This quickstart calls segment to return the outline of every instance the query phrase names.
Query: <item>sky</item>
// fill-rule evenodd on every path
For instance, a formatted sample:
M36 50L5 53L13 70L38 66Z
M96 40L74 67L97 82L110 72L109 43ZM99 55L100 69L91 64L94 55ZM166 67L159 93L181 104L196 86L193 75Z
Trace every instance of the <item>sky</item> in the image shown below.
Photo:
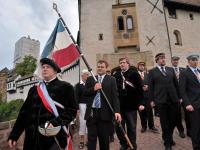
M31 39L35 39L40 41L40 52L42 52L44 46L55 26L57 21L58 17L57 13L52 9L53 2L57 3L59 11L73 35L76 40L78 29L78 0L0 0L0 58L0 70L7 66L8 70L13 68L14 52L15 48L15 44L21 37L29 35Z

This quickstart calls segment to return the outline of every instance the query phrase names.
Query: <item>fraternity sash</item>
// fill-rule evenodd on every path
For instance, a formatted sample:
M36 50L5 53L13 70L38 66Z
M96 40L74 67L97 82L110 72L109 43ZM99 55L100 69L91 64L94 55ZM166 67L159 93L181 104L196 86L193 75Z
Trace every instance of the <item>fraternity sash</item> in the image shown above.
M44 82L40 82L38 86L37 84L37 90L38 94L40 97L44 105L48 111L55 115L55 117L59 117L59 115L58 111L56 107L57 106L63 109L64 109L64 106L59 103L55 101L50 97L48 92L46 88L46 86ZM73 150L72 139L69 132L69 127L63 126L62 127L63 129L67 135L68 139L67 137L67 145L65 149L66 150Z

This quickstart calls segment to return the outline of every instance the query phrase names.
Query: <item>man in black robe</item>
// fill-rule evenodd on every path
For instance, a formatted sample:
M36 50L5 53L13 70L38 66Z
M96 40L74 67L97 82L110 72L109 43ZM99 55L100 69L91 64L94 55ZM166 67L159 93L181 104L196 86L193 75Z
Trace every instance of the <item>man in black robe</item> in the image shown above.
M43 103L37 91L37 86L34 86L29 90L28 95L20 111L17 119L8 139L8 143L11 148L16 146L16 142L24 130L25 130L24 150L49 150L53 149L56 150L60 148L65 148L67 144L67 135L61 127L61 129L56 136L57 143L52 135L51 137L45 136L39 133L38 127L44 125L49 120L49 127L66 126L75 118L77 110L77 106L74 97L74 93L73 86L67 82L61 81L57 78L57 75L61 70L53 60L46 58L40 59L42 70L42 76L46 86L49 96L55 101L59 103L64 106L64 109L57 107L58 112L60 117L56 117L50 112L49 112Z

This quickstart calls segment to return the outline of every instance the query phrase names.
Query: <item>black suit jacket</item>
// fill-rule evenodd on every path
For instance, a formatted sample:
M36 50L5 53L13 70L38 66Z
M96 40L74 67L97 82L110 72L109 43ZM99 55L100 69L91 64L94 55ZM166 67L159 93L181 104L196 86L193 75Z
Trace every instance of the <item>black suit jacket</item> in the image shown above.
M142 82L143 87L145 85L149 85L148 80L148 73L146 71L144 74L144 80ZM148 91L144 91L143 94L145 99L148 99L149 97L149 89ZM145 102L146 104L146 101Z
M138 72L138 71L133 68L130 67L127 71L123 73L125 79L130 82L134 85L134 87L128 86L130 85L125 84L125 89L123 89L123 79L121 74L121 70L116 71L113 75L116 78L119 95L120 107L121 112L126 111L130 111L137 110L139 105L143 105L144 104L143 100L143 96L142 81L140 76Z
M116 82L115 78L111 76L107 75L104 76L102 83L102 88L109 101L115 112L115 113L119 113L120 111L120 107L118 98L118 94ZM87 120L91 118L92 117L91 114L92 106L94 98L97 92L98 91L94 91L94 87L96 82L95 81L93 78L94 77L88 77L88 78L85 85L86 88L85 93L86 96L89 97L88 100L86 112L85 116L85 120ZM105 99L101 92L101 119L107 121L111 121L113 117L113 114L112 114L110 109Z
M199 83L197 78L196 76L189 67L182 73L181 72L179 84L180 86L180 90L183 101L186 106L191 104L192 105L196 108L200 108L200 83ZM198 70L199 71L200 73L200 70Z
M62 125L67 125L75 118L77 110L77 105L74 98L74 90L72 85L66 82L62 81L61 81L56 78L47 85L47 90L51 98L61 104L66 108L64 109L60 109L62 108L57 107L59 115L59 117L56 117L46 109L37 91L36 86L34 86L30 89L27 97L24 103L19 112L19 114L12 131L8 139L11 139L17 141L20 136L25 129L25 131L24 150L49 149L54 144L56 144L54 137L47 137L40 134L38 130L38 126L41 125L45 124L46 121L50 121L54 126ZM67 136L62 128L59 133L55 136L58 140L61 147L64 148L67 144L66 140Z
M177 67L179 68L179 78L177 78L179 82L180 75L183 71L184 73L185 68L181 67ZM175 72L174 68L172 67L174 71Z
M171 102L178 102L178 101L180 97L178 85L178 82L175 74L173 68L167 67L165 67L167 76L164 76L161 72L158 67L156 67L149 71L149 87L150 101L155 101L156 104L160 104L167 103L170 98Z

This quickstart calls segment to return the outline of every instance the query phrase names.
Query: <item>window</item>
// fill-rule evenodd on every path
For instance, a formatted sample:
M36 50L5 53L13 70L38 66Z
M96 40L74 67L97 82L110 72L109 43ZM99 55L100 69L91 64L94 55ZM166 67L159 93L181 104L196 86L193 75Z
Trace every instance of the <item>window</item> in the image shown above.
M133 30L133 20L132 16L128 16L126 20L127 22L127 30Z
M176 9L174 8L168 8L168 12L171 19L172 18L176 19L177 18Z
M181 35L180 31L176 30L174 32L175 38L175 42L176 40L175 45L182 45L182 42Z
M99 35L99 40L103 40L103 34L101 32Z
M120 31L124 30L124 23L123 18L124 17L120 16L118 18L118 30Z
M189 14L190 20L194 20L194 18L193 14Z

